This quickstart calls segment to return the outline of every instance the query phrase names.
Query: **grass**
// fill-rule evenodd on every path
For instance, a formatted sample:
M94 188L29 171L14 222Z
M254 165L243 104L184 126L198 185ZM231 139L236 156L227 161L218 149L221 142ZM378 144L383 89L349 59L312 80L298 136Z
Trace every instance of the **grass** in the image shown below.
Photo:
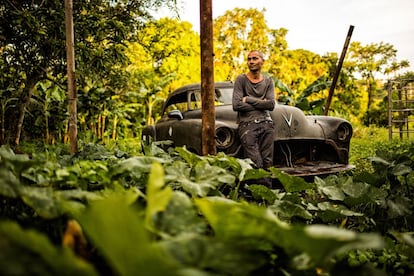
M372 172L373 170L369 158L372 157L377 156L378 151L385 151L397 148L413 142L409 139L404 139L394 138L391 140L389 140L388 128L385 128L357 126L354 129L354 134L351 140L350 151L350 155L349 162L356 166L355 171L367 171Z

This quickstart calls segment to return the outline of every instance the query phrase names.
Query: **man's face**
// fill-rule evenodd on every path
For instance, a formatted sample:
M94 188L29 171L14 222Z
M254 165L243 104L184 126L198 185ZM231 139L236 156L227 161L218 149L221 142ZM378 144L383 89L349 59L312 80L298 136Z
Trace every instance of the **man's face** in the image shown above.
M261 53L256 52L252 52L248 54L247 61L249 69L249 70L254 72L256 71L260 71L263 65L264 60L263 59L260 54Z

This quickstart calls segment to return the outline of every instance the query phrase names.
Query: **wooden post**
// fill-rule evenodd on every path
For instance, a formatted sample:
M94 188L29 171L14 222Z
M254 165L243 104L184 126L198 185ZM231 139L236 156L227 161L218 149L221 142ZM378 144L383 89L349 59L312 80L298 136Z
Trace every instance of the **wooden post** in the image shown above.
M76 153L78 149L77 144L77 100L76 79L75 70L74 47L74 39L73 16L73 4L72 0L65 0L65 18L66 44L67 66L67 74L68 96L69 125L70 152L72 156Z
M347 50L352 34L354 27L355 26L350 25L349 29L343 48L338 64L336 68L335 74L330 88L328 98L325 105L324 112L324 116L328 115L329 108L330 106L334 91L342 66Z
M213 38L212 7L212 0L200 0L200 36L201 58L201 84L202 106L202 151L203 155L216 155L215 127L215 107L214 103L215 99L214 86L214 67Z
M392 111L393 107L392 98L392 89L394 84L393 80L392 82L391 80L387 90L388 92L388 125L389 137L389 141L392 141L392 134L393 129L392 120Z

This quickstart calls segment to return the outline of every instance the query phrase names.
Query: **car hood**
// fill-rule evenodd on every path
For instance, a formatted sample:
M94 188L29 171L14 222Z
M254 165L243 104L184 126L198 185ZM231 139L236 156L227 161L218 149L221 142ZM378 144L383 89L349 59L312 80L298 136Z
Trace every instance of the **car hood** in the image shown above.
M323 139L325 134L323 128L323 123L324 117L305 116L301 110L295 107L283 105L277 105L272 112L271 110L271 116L275 124L275 129L277 130L275 138L276 140L291 139ZM233 109L231 105L216 106L216 119L217 123L221 122L234 123L235 125L237 118L237 114Z

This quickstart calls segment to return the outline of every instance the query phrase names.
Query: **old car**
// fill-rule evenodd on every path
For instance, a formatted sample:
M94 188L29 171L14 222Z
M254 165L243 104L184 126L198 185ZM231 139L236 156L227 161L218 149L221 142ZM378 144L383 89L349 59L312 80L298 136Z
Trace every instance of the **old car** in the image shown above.
M291 175L304 176L310 176L330 174L350 169L354 167L348 163L350 142L353 132L353 128L349 122L340 118L329 116L321 116L305 115L303 111L295 107L281 104L277 104L271 114L272 118L275 123L274 152L274 166ZM169 140L176 146L184 146L189 150L197 154L202 155L202 135L201 84L190 84L182 87L172 92L164 103L161 119L153 125L148 125L143 129L142 138L144 143ZM215 126L217 151L239 158L244 158L243 151L238 137L236 120L237 114L232 107L233 82L216 82L214 86L215 90Z

